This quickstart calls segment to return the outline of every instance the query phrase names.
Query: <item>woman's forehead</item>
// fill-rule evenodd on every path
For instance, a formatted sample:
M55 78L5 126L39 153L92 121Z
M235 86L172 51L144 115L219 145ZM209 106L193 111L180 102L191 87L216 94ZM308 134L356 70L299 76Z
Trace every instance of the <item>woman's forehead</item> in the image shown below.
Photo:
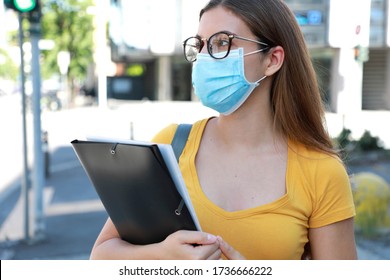
M203 14L200 20L197 34L203 38L208 38L212 35L220 31L228 31L232 33L237 34L241 36L248 36L252 34L250 30L243 20L238 16L231 11L221 6L219 6L209 10Z

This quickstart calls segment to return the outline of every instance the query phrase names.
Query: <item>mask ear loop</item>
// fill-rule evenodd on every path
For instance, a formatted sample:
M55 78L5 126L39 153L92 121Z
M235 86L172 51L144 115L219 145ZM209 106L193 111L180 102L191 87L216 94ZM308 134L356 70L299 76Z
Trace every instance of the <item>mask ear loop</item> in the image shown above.
M255 82L257 85L258 86L260 82L266 78L268 77L265 75L257 81Z
M257 50L244 54L243 56L246 56L262 52L268 49L269 49L269 47L265 47L265 48Z
M261 52L262 52L270 47L268 47L254 51L244 54L243 53L243 57L254 54ZM255 82L254 83L258 84L255 86L258 86L260 82L266 78L267 77L265 74L264 76Z

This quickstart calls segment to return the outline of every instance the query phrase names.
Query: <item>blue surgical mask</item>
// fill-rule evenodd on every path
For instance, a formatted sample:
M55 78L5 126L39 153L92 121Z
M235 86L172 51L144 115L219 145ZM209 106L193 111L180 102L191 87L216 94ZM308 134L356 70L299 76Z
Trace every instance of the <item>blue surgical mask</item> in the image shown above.
M213 109L224 115L228 115L232 113L240 107L260 83L266 76L253 83L246 81L244 70L244 60L243 47L235 50L231 50L229 54L226 58L220 60L212 58L209 54L203 53L198 53L197 60L193 63L192 76L192 83L195 89L195 93L199 98L203 105Z

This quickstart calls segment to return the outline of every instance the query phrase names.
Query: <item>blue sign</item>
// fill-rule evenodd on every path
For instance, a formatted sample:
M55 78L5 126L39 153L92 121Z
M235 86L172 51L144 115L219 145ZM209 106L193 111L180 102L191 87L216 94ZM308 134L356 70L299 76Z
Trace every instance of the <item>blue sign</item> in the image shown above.
M322 12L319 10L309 10L307 11L295 11L294 13L299 25L301 26L312 25L317 26L315 25L320 25L323 23L322 20Z

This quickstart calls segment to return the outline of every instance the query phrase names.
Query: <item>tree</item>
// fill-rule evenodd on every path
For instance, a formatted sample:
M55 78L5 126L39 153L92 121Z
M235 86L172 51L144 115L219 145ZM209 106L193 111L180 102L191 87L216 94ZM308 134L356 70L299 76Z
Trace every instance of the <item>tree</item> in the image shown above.
M42 0L42 39L54 40L54 49L42 51L42 56L43 62L41 67L42 75L47 78L59 72L59 68L57 64L57 56L60 51L66 51L70 53L70 63L67 76L72 96L74 96L75 86L83 82L86 76L88 67L93 61L93 32L94 28L93 21L93 16L86 11L94 5L92 0Z
M13 62L11 58L8 54L6 50L0 49L0 79L12 80L14 81L17 79L19 72L17 65Z

